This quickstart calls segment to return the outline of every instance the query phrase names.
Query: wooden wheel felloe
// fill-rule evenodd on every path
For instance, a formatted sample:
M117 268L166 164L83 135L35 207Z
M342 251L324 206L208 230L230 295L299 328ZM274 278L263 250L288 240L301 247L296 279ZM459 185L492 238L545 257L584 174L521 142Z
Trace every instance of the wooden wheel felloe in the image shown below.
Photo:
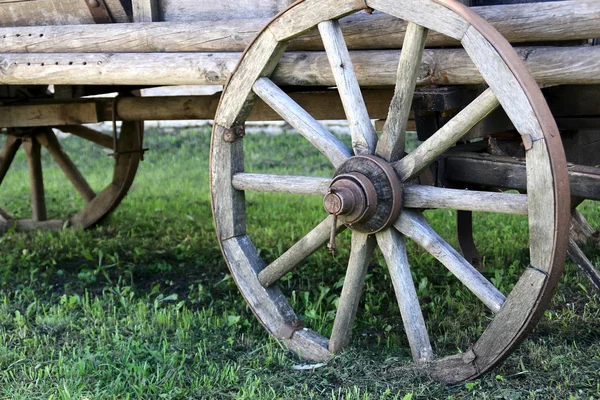
M272 20L246 51L225 88L215 120L211 153L211 179L213 210L218 238L234 278L246 300L262 324L294 353L311 360L325 360L348 345L368 265L375 247L379 246L388 266L414 362L437 380L455 382L477 377L505 358L535 325L551 298L562 271L566 253L569 223L569 191L565 160L558 131L540 91L510 45L483 20L467 8L452 0L306 0L298 2ZM360 177L352 195L345 194L335 201L350 203L352 207L328 206L329 215L324 211L322 222L269 265L262 260L246 228L245 191L329 196L338 189L335 177L282 176L244 172L243 126L257 95L323 154L340 173ZM503 107L522 136L526 150L527 195L478 191L465 191L419 185L417 177L499 105ZM405 154L405 132L428 28L460 41L490 87L435 134L412 152ZM530 263L510 293L502 293L442 238L430 225L420 210L435 208L528 215ZM406 239L411 240L430 253L476 296L493 314L491 321L477 341L457 354L435 357L413 280L406 252ZM366 8L376 10L409 21L398 69L396 89L382 135L378 138L369 118L338 20ZM352 140L351 150L329 132L269 79L288 41L316 27L320 32L349 124ZM345 226L353 229L348 266L331 337L326 338L303 326L276 284L287 271L300 270L300 264ZM374 229L356 229L340 215L373 215L369 205L373 202L392 204L380 219L392 219ZM394 170L401 189L401 201L396 202L384 173L366 174L378 164ZM370 186L379 190L375 199L364 189ZM378 162L369 167L364 157L374 157Z
M41 229L46 230L57 230L67 226L87 228L97 223L115 209L125 196L134 179L142 154L143 122L124 122L116 142L118 156L110 182L102 190L95 192L61 145L53 130L48 127L9 130L4 141L4 146L0 155L0 185L3 182L20 147L24 149L26 155L29 174L32 210L31 217L19 218L15 217L3 205L0 209L0 230L4 231L13 228L18 231ZM41 159L43 150L46 150L63 173L67 181L77 190L85 205L73 215L57 217L48 213L46 206L46 196L44 188L44 176ZM83 126L65 126L58 129L94 143L100 147L113 151L115 139L110 136ZM6 184L2 186L2 191L10 191Z

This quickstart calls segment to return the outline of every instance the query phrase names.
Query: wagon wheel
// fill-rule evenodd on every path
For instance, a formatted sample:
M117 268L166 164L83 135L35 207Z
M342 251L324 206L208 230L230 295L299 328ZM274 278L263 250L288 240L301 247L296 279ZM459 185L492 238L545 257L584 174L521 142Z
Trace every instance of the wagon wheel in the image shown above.
M379 245L388 266L415 364L440 381L451 382L473 379L506 357L536 324L552 296L563 269L569 228L569 189L564 155L557 129L539 89L508 42L472 11L453 0L307 0L298 2L272 20L247 49L225 88L215 119L211 148L211 184L213 211L218 238L235 281L252 310L266 329L295 353L312 360L325 360L348 345L369 261L375 245ZM456 190L416 185L416 177L475 125L501 104L521 134L526 151L528 195ZM459 40L491 87L414 151L404 157L404 135L428 27ZM419 210L440 208L528 215L530 263L510 293L502 293L437 234ZM491 321L477 341L457 355L435 358L406 255L405 238L412 240L434 256L492 311ZM378 139L369 120L338 19L368 7L410 21L398 69L396 91L382 136ZM288 41L318 26L351 130L352 150L339 141L269 79ZM294 269L300 272L303 261L337 232L333 224L352 228L352 241L348 266L331 337L327 338L303 326L276 283L285 274ZM328 159L337 171L327 178L244 173L243 126L256 95L266 102ZM246 228L245 191L324 196L325 211L322 222L269 265L262 260Z
M568 250L568 254L572 261L578 266L581 271L591 283L596 291L600 292L600 268L594 265L590 259L586 255L582 249L582 246L589 245L600 249L600 231L595 230L596 227L592 227L581 213L575 206L580 204L574 203L571 215L571 229ZM576 203L582 199L575 199Z
M5 231L12 228L18 231L37 230L57 230L67 226L87 228L97 223L115 209L125 196L133 181L142 155L140 151L143 137L143 122L123 122L118 139L83 126L65 126L58 129L83 138L103 148L114 150L115 139L118 156L110 182L101 191L95 192L61 145L53 130L49 127L9 130L4 141L4 146L0 154L0 185L3 183L20 147L25 151L29 175L32 213L30 218L17 218L2 206L0 210L0 230ZM86 205L73 215L56 218L47 212L42 163L42 149L47 150L53 160L62 171L67 179L80 195ZM6 192L11 190L5 185L1 189Z

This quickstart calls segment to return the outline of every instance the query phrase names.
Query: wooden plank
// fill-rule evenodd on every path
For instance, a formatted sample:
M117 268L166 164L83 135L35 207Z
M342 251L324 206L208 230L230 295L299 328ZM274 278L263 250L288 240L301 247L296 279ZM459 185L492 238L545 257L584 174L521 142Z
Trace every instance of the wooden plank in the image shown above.
M493 92L489 88L485 92L478 97L454 117L433 135L405 157L398 161L393 166L403 181L408 181L415 178L445 152L453 146L477 124L498 107L499 103Z
M446 178L451 181L518 190L527 190L527 182L525 162L516 158L504 157L481 156L473 154L450 155L446 160L444 173ZM569 183L572 196L595 200L600 200L600 168L576 166L569 166Z
M372 258L376 243L375 236L370 236L356 231L352 233L351 251L343 286L329 343L329 350L334 353L339 352L349 344L352 334L352 330L365 280L369 264Z
M84 103L61 103L38 105L30 105L26 104L14 106L0 106L0 126L7 127L27 127L57 125L77 125L83 123L95 123L99 122L96 106L93 102L86 102Z
M75 99L68 102L37 103L33 101L26 104L0 106L0 126L7 127L56 126L64 125L93 123L112 120L113 99L109 98L96 98L94 99ZM138 120L208 120L214 119L221 93L212 95L200 96L123 97L117 103L117 120L133 121ZM288 92L289 97L317 120L343 119L345 115L337 90L323 90L310 92ZM384 89L365 89L362 93L369 113L375 118L385 118L393 91ZM282 120L282 117L259 98L248 117L248 121L265 121ZM64 129L78 129L76 125Z
M269 31L264 31L256 40L251 47L249 47L237 67L237 72L228 80L227 89L221 99L219 111L215 118L215 122L226 128L230 128L234 125L238 125L244 122L251 110L255 95L252 92L252 88L258 78L262 76L267 76L272 73L285 49L285 44L279 42Z
M332 164L336 168L352 155L351 151L338 139L321 125L317 121L267 78L260 78L255 83L253 87L254 92L292 126L296 129L316 148L329 159Z
M132 0L132 6L133 22L149 22L158 21L158 0Z
M31 1L10 1L0 3L0 26L19 27L32 26L57 25L95 24L88 7L83 0L62 0L58 1L48 0L35 0L35 5L32 5ZM125 12L119 0L105 0L108 7L115 22L130 22L129 16Z
M405 145L405 134L413 101L414 92L421 62L428 30L423 27L413 23L409 23L398 66L394 97L391 102L387 119L384 125L382 135L377 145L376 154L388 161L395 161L403 156Z
M86 203L88 203L93 200L96 194L69 156L65 153L53 132L50 128L43 133L36 135L36 140L47 149L55 161Z
M377 141L377 136L373 125L370 119L350 57L339 22L335 21L323 21L318 26L326 51L329 61L344 108L352 139L352 145L355 155L367 154L373 154Z
M433 354L427 330L408 263L404 238L398 232L391 228L376 234L377 242L387 263L402 317L404 329L407 335L410 346L413 359L416 363L427 361L433 359Z
M302 34L316 27L321 22L341 18L357 11L361 8L355 0L306 0L291 8L271 23L268 28L279 41L286 41Z
M240 57L238 53L206 53L102 54L92 53L36 54L0 54L0 84L59 84L136 85L224 85ZM597 66L600 62L600 46L585 47L535 48L526 47L516 49L538 84L600 84L600 77L597 73ZM486 83L464 50L452 49L425 50L421 70L426 72L417 80L417 85L475 85ZM321 52L291 52L284 55L271 78L274 83L283 86L315 86L328 87L335 86L335 81L328 64L327 55ZM351 57L361 87L390 87L395 85L399 51L351 51ZM136 65L135 70L129 67Z
M293 3L293 0L263 0L259 1L243 0L229 0L225 2L217 2L210 0L161 0L159 3L159 10L163 20L168 21L194 21L201 20L210 21L229 20L237 18L242 15L258 18L264 18L269 19L286 7Z
M432 229L425 218L420 213L406 210L401 215L398 220L394 225L399 231L416 242L433 256L441 263L474 294L491 310L496 313L500 311L504 303L505 299L504 295L490 282Z
M268 22L270 18L252 18L253 12L243 11L230 15L219 13L203 16L206 6L197 5L195 11L186 15L189 20L183 22L70 25L30 26L25 30L20 27L0 27L3 52L79 52L106 53L129 52L242 52ZM488 21L505 37L512 43L562 41L600 37L600 4L595 0L579 0L476 7L471 8ZM398 49L402 47L407 26L405 21L383 13L357 13L339 20L349 49ZM287 50L323 50L323 45L318 32L311 32L293 40ZM430 47L457 46L459 41L430 30L426 44ZM255 9L263 6L265 1L252 4ZM216 5L222 10L233 2Z
M499 213L506 214L527 215L528 211L527 195L517 194L440 188L432 186L416 185L408 185L403 187L403 208L430 209L435 209L437 208L470 211Z
M332 180L328 178L281 175L275 175L252 173L238 173L233 176L232 181L233 187L237 190L252 191L272 193L280 193L302 195L310 195L323 196L327 194Z
M212 205L218 239L223 240L238 236L244 235L246 230L245 209L245 199L244 192L235 190L231 184L232 175L243 172L244 164L243 140L238 140L234 142L226 142L224 138L226 134L235 136L231 130L215 124L211 141L211 161L211 171L210 175L213 201ZM215 201L216 197L220 201Z
M43 221L47 220L43 174L41 160L40 144L34 139L32 138L23 142L23 147L27 156L30 183L32 210L32 219L35 221Z
M260 271L258 278L261 284L265 287L271 286L287 273L295 268L308 257L328 242L332 228L334 217L328 217L298 241L289 249L270 264ZM338 222L337 230L343 229L343 225Z
M368 5L373 8L407 21L411 21L427 28L441 33L454 39L461 40L469 25L468 23L453 12L441 5L429 0L368 0Z
M257 279L258 272L265 267L255 247L247 236L242 236L221 241L221 245L233 277L246 301L263 326L280 341L292 352L305 359L317 361L327 361L332 357L327 348L327 339L306 328L292 328L291 333L288 327L294 325L299 321L293 310L287 302L284 295L277 287L264 288Z

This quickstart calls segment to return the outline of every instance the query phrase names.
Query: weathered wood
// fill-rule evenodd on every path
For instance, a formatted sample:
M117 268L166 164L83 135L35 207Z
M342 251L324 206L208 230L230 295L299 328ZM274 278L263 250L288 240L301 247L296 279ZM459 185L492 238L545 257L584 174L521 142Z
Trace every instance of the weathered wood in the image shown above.
M351 251L343 286L329 343L329 350L334 353L339 352L349 344L352 334L352 330L365 280L368 269L376 244L375 237L358 232L352 232Z
M269 31L264 31L246 51L237 68L240 73L237 73L228 80L227 85L228 90L223 95L221 99L221 106L218 113L215 118L216 123L226 128L243 123L246 119L251 110L255 97L252 91L253 86L258 78L262 76L267 76L272 73L285 49L285 44L278 42L274 35Z
M468 154L450 155L446 160L444 173L446 178L451 181L516 190L527 190L526 166L523 160L507 157L499 157L486 155ZM569 183L572 196L595 200L600 200L600 168L576 166L569 166Z
M301 328L297 316L287 302L282 292L276 287L264 288L257 278L258 271L265 267L255 247L247 236L242 236L221 241L221 245L233 277L241 292L252 310L263 325L295 354L309 360L326 361L330 359L331 355L327 349L328 345L327 339L306 328Z
M355 0L306 0L291 8L281 15L268 26L268 30L272 32L279 41L286 41L302 34L317 26L320 22L337 19L350 14L359 10L360 8Z
M459 16L443 6L433 1L411 0L368 0L369 6L375 9L380 10L404 20L410 21L458 40L462 38L466 30L469 26L468 22L463 19Z
M10 1L0 3L0 26L10 26L14 27L50 25L95 24L87 4L83 1L77 0L63 0L59 1L45 0L37 0L33 6L31 1ZM107 6L115 22L130 22L129 16L126 14L119 0L105 0Z
M94 123L113 120L113 98L95 98L93 99L75 99L68 102L51 103L31 101L29 104L0 106L0 127L10 127L59 126L65 125ZM220 92L214 95L200 96L122 97L117 103L117 121L151 120L209 120L214 119L220 96ZM316 120L344 119L345 115L342 103L336 90L323 90L310 92L292 92L287 95ZM393 91L385 89L366 89L362 91L369 114L374 118L382 118L386 116ZM248 117L248 121L264 121L283 120L277 113L261 99L257 99L251 113ZM60 128L65 131L78 130L74 134L84 137L89 128L78 125ZM90 133L90 141L99 140L98 144L106 143L103 138ZM410 122L414 131L414 121Z
M387 119L384 125L382 135L377 145L376 154L388 161L395 161L403 155L405 146L405 134L412 105L417 76L421 62L428 30L423 27L413 23L409 23L398 66L397 75L397 79L394 96L391 102Z
M419 213L407 210L403 212L398 220L394 225L399 231L416 242L433 256L441 263L491 310L496 313L500 311L505 301L505 296L497 289L478 271L432 229L424 217Z
M527 195L465 190L441 188L432 186L408 185L403 187L403 207L407 208L426 209L434 209L438 208L482 212L489 212L506 214L527 215L528 211Z
M21 144L21 140L13 136L7 136L5 140L4 145L0 154L0 184L2 183L12 163Z
M329 61L344 108L352 139L352 145L355 155L373 154L377 141L377 135L366 108L350 57L339 22L335 21L323 21L318 26L326 51Z
M82 103L31 105L26 104L17 106L0 106L0 126L7 127L26 127L56 125L75 125L83 123L95 123L99 122L96 106L93 102Z
M237 18L241 15L269 19L288 6L293 3L293 0L263 0L259 1L237 0L229 0L225 2L216 2L212 0L161 0L159 3L159 9L162 20L169 21L192 21L203 20L215 22L221 20L229 20Z
M378 244L387 263L402 317L404 329L407 335L410 346L413 359L416 363L427 361L433 358L433 353L426 327L409 266L404 239L399 233L392 228L379 232L376 236Z
M45 196L41 158L40 144L33 138L23 141L23 147L27 156L27 160L29 173L32 209L32 219L35 221L43 221L47 220L47 214L46 209Z
M252 191L274 193L281 193L301 195L309 195L324 196L328 192L331 179L327 178L281 175L274 175L251 173L238 173L232 176L232 186L237 190Z
M96 195L94 191L90 186L79 170L69 156L65 153L52 130L47 128L43 133L36 135L36 140L47 149L55 161L86 203L90 203Z
M600 273L594 266L579 247L573 238L570 238L569 242L568 255L590 281L595 289L600 292Z
M133 22L152 22L158 20L158 0L132 0L132 6Z
M474 126L488 115L499 106L499 102L493 92L489 88L447 123L433 135L405 157L395 163L394 168L404 182L416 177L433 162L471 130Z
M66 85L70 84L119 85L224 85L240 57L238 53L178 53L130 54L35 53L31 54L0 54L0 84L49 84ZM597 66L600 62L600 46L576 47L518 48L517 51L538 83L543 84L600 84L600 77L597 73ZM417 85L476 85L486 83L464 50L453 49L425 50ZM321 52L291 52L284 55L270 79L277 84L284 86L315 86L328 87L335 86L335 80L329 68L326 54ZM361 87L390 87L395 85L399 51L351 51L351 58Z
M326 244L330 237L334 218L330 216L324 220L312 230L299 240L289 249L258 273L258 278L261 284L265 287L269 287L279 280L279 279L292 270L313 253ZM338 222L337 230L344 229L342 224Z
M217 162L211 161L211 172L210 176L213 195L212 208L216 223L217 235L220 240L224 240L245 234L246 227L245 214L245 197L244 192L235 190L231 184L232 175L243 172L244 164L243 139L232 142L225 141L225 134L234 137L236 133L215 123L211 142L211 160L220 160ZM214 201L217 196L219 201Z
M196 4L195 12L185 15L185 22L85 25L59 25L45 26L32 26L25 28L0 28L0 35L3 52L65 52L69 53L78 52L112 53L127 52L242 52L268 22L268 18L253 17L253 12L241 9L234 16L223 12L235 2L213 3L222 11L208 16L206 5ZM595 0L580 0L477 7L472 8L492 24L498 31L512 43L544 41L563 41L600 37L600 4ZM407 25L406 21L381 13L368 14L357 13L340 20L349 49L399 49L403 44ZM312 32L295 39L289 45L289 50L324 50L318 32ZM428 47L455 46L460 42L431 30L426 43ZM264 6L262 2L250 5L255 9ZM40 25L46 25L45 19Z
M352 155L350 151L343 143L327 130L271 81L267 78L260 78L255 83L253 87L254 92L292 126L298 130L310 143L329 159L336 168Z
M598 244L600 248L600 234L592 227L581 213L575 207L574 200L572 200L571 222L570 237L579 246L591 244Z

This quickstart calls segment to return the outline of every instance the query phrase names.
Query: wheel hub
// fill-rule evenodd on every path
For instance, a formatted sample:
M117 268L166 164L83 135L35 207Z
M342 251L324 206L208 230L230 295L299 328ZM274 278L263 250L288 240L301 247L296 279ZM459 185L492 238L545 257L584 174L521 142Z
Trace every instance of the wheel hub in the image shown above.
M329 214L340 218L342 222L354 230L370 234L378 232L388 227L396 221L401 210L402 202L402 186L393 168L384 160L374 156L356 156L349 159L339 167L334 176L328 192L324 199L324 208Z

